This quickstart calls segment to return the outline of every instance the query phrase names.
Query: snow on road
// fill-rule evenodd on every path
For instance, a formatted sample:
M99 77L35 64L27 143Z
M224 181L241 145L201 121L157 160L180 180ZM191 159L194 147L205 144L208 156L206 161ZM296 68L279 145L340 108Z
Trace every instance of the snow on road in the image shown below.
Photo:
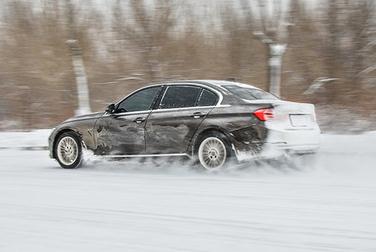
M47 151L40 150L0 149L0 251L164 251L366 251L376 251L376 133L354 136L323 136L323 147L315 162L307 164L302 161L297 162L298 169L248 165L248 168L220 174L206 174L173 164L155 168L150 163L96 161L81 169L65 170L58 167L57 163L49 159ZM13 136L7 135L8 143Z

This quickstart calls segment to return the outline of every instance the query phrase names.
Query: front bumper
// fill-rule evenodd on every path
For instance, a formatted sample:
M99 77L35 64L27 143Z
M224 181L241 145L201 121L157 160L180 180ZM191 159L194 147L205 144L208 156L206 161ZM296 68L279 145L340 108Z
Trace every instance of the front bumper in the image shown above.
M53 150L53 144L55 136L56 135L55 128L53 129L52 130L48 138L48 143L49 157L52 159L54 159Z

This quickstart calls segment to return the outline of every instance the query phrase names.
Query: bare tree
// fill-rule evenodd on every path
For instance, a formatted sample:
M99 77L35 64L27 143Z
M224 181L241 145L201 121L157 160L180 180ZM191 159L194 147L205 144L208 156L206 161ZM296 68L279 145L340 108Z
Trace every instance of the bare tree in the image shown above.
M69 39L66 41L71 50L71 54L73 67L76 83L77 89L78 107L76 111L77 115L89 113L91 112L90 103L89 92L88 81L84 63L82 55L82 50L79 43L76 30L77 28L75 8L71 0L67 0L66 5L66 15L68 22L69 35Z
M113 27L119 36L121 41L131 44L141 55L141 61L147 75L146 80L154 80L162 78L162 68L159 56L160 51L164 44L169 38L169 33L176 23L176 17L174 14L174 0L161 0L156 3L156 8L153 9L150 5L146 4L145 0L128 0L127 5L128 9L125 9L125 5L123 1L117 0L114 9L114 18Z
M285 98L349 108L360 113L369 113L375 107L376 53L375 0L333 0L324 2L320 5L306 7L307 1L297 0L239 0L243 7L244 15L239 15L239 6L226 2L212 6L221 11L217 16L210 5L206 5L207 13L201 13L203 6L190 3L176 6L177 0L150 1L146 0L113 0L112 22L110 30L107 17L102 20L102 15L109 15L96 7L96 1L82 7L74 0L44 0L38 1L8 0L0 12L0 85L3 95L0 101L0 114L8 123L1 122L3 127L50 127L59 121L71 116L78 107L76 113L85 113L91 108L100 109L107 103L144 84L148 81L169 78L223 79L231 77L265 88L264 83L268 83L268 89L277 94L281 92Z
M248 21L252 23L251 30L252 34L267 47L268 51L269 91L275 95L280 96L282 59L287 47L288 29L289 22L287 13L282 8L282 1L275 0L271 1L257 0L257 7L254 9L258 10L258 18L255 18L255 11L251 6L249 0L240 0L243 9L248 17ZM271 14L269 10L272 10Z
M376 65L372 56L375 56L374 52L376 51L376 32L374 29L375 21L376 3L372 0L363 0L361 1L354 1L350 3L349 9L350 13L348 21L348 26L351 32L352 40L350 51L351 63L350 80L354 83L363 84L367 78L367 75L376 70Z
M326 82L326 92L327 102L343 102L343 100L351 98L351 96L360 91L362 84L367 82L372 78L368 75L376 69L371 66L374 66L375 46L373 42L375 38L375 4L373 0L355 0L351 1L345 0L333 0L328 2L325 7L324 14L325 19L321 24L323 32L319 35L322 39L323 57L325 60L325 70L328 74L328 78L335 81Z

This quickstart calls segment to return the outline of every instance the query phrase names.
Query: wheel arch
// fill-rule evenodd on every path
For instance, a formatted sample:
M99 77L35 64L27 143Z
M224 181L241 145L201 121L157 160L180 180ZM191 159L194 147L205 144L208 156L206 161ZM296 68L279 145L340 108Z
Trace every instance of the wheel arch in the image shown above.
M192 139L191 143L189 147L189 152L193 157L197 151L201 140L203 136L210 134L212 132L216 132L222 134L226 137L227 144L232 145L232 138L229 132L222 128L217 126L209 126L211 127L206 127L200 130L198 130Z
M76 130L72 128L64 128L60 130L55 134L52 145L52 157L55 158L57 157L56 154L55 148L57 143L57 141L61 135L68 132L72 132L75 133L80 139L82 143L82 138L80 133Z

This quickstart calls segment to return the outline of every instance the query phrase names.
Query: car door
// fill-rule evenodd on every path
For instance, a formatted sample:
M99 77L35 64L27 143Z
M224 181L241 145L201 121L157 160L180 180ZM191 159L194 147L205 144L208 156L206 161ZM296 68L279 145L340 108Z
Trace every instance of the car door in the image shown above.
M177 154L186 153L188 145L197 129L204 119L207 114L212 110L217 103L219 98L216 94L199 86L191 85L172 85L165 88L164 93L158 106L152 111L147 120L146 127L146 152L149 154ZM211 98L211 102L207 102L208 94Z
M96 134L97 150L97 154L126 155L135 155L145 153L145 126L146 120L150 113L152 107L162 89L162 86L153 86L137 91L118 103L114 112L110 114L106 113L97 123L94 131Z

